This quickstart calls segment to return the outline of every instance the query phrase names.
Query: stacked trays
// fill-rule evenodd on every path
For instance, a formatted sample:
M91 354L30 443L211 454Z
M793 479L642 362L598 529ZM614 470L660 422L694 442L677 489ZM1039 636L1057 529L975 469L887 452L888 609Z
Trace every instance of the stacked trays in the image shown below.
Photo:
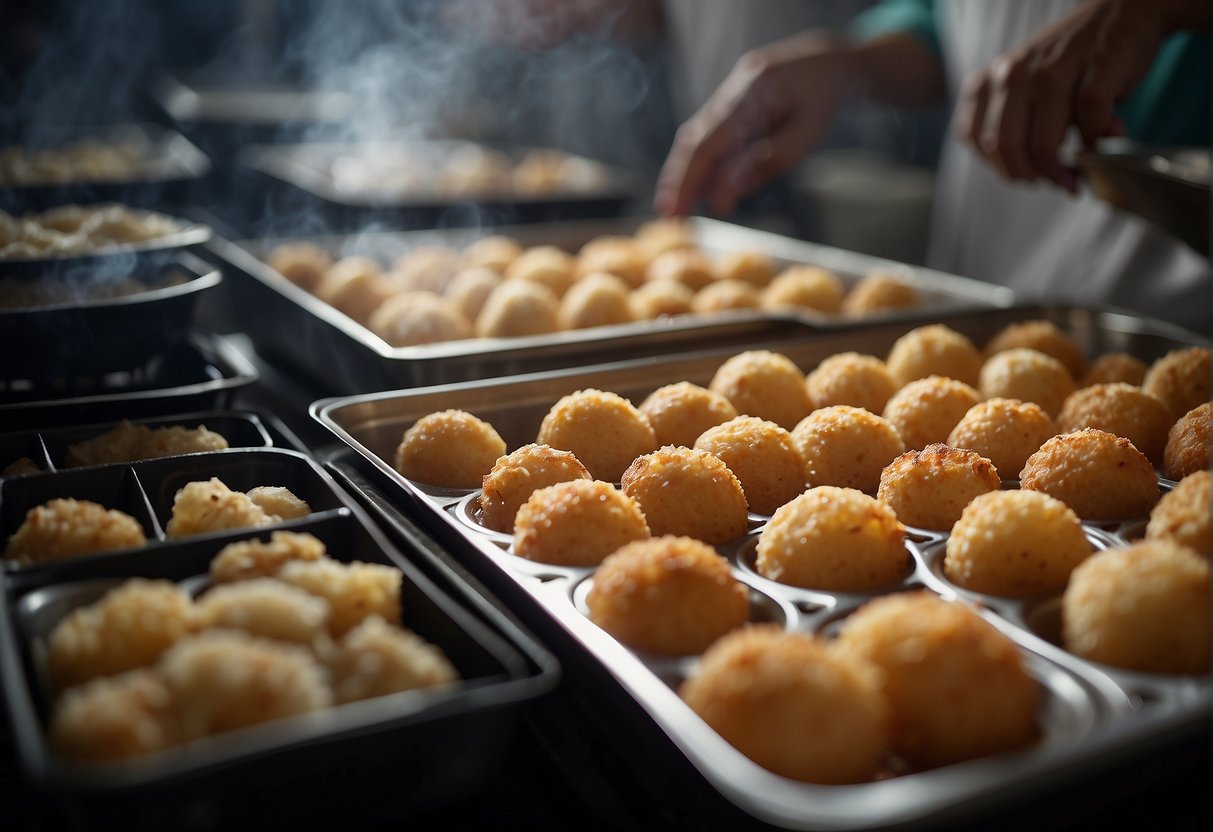
M589 621L585 600L594 570L536 563L511 554L512 537L486 529L478 520L477 491L441 489L407 480L393 469L392 458L403 431L425 414L449 408L468 410L495 426L511 449L534 440L543 414L562 396L584 387L613 391L637 403L661 385L684 380L706 386L718 366L735 351L719 349L652 361L623 362L462 387L448 386L322 401L313 405L313 415L367 460L390 500L419 514L449 542L451 556L491 585L513 589L513 595L550 618L614 677L622 691L637 702L713 787L740 809L764 821L795 829L863 829L968 819L1069 780L1088 778L1111 766L1200 734L1213 712L1213 684L1209 678L1129 672L1079 659L1059 646L1059 597L1033 597L1020 601L968 592L948 582L941 568L946 534L906 530L913 571L892 591L919 587L969 604L1018 646L1041 693L1037 714L1041 739L1024 749L939 768L848 786L821 786L786 779L761 768L725 742L680 699L676 691L698 657L664 658L631 650ZM936 319L980 343L1006 324L1035 319L1051 320L1073 337L1091 356L1110 351L1127 351L1149 362L1172 349L1201 343L1184 331L1114 313L1073 308L1025 307ZM872 595L814 591L768 581L754 569L755 543L768 518L751 514L748 533L718 549L749 593L752 622L773 622L787 629L828 634ZM846 349L881 356L915 324L900 320L800 340L751 345L783 352L804 370ZM1141 532L1141 524L1083 524L1094 550L1123 546ZM603 703L615 692L599 691ZM1164 492L1173 484L1159 477Z

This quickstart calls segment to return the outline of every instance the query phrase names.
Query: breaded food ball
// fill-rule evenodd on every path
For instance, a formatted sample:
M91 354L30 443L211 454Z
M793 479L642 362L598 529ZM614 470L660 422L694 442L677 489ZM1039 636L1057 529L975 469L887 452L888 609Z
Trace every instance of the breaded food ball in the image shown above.
M734 577L727 562L712 546L688 536L665 536L628 543L606 558L595 572L593 586L586 599L590 620L632 648L667 655L699 654L726 633L744 624L749 618L748 589Z
M1053 419L1058 415L1065 400L1075 389L1073 380L1069 372L1060 361L1036 350L1025 348L1013 348L996 353L983 364L979 379L979 392L983 398L1007 398L1038 403Z
M881 475L877 498L894 510L899 520L914 527L947 532L959 518L967 505L977 496L1000 489L999 474L989 460L970 450L956 449L936 443L917 451L908 451L886 466Z
M750 510L763 515L770 515L780 506L802 493L806 485L805 463L789 431L769 421L747 416L740 416L704 431L694 443L694 447L718 457L737 478L742 487Z
M988 622L959 602L947 602L927 592L891 594L868 602L846 620L835 646L843 654L875 664L881 671L881 690L891 709L892 746L914 767L930 768L1025 746L1038 736L1035 715L1039 693L1017 647Z
M672 280L696 292L715 282L717 278L715 267L710 259L702 252L693 248L682 248L668 251L653 258L646 270L646 282Z
M755 251L731 251L720 254L715 260L715 270L720 280L737 280L759 288L767 287L776 273L776 266L768 255Z
M1160 497L1156 473L1150 462L1129 440L1097 429L1087 428L1076 432L1059 435L1045 442L1040 449L1030 456L1020 474L1020 488L1044 492L1063 501L1083 519L1106 520L1123 520L1147 516Z
M308 503L300 498L287 488L282 486L258 486L246 492L250 500L259 506L268 514L284 520L295 519L306 516L311 513L311 508Z
M209 572L212 583L219 584L241 581L253 578L273 576L288 561L314 561L327 557L324 543L311 534L286 531L274 531L269 541L254 539L234 542L223 547L211 562Z
M194 629L197 623L195 606L190 596L174 583L163 580L149 580L136 578L125 581L93 604L75 609L56 625L49 638L47 666L51 680L57 688L64 689L101 676L108 676L153 664L161 654Z
M719 280L714 283L699 290L691 302L691 311L706 314L717 312L727 312L733 309L758 309L762 304L762 296L753 286L740 280Z
M833 272L820 267L805 265L794 265L777 275L764 290L762 296L762 308L770 310L806 309L827 314L835 314L840 311L844 293L843 284Z
M1091 362L1078 381L1078 387L1085 387L1096 384L1105 384L1118 382L1141 386L1149 366L1140 359L1123 352L1114 352L1101 355Z
M764 350L751 350L732 356L717 369L709 385L709 389L723 396L731 402L739 414L754 416L772 421L790 430L813 409L802 373L792 361L784 355Z
M1010 479L1017 478L1029 456L1045 442L1059 432L1054 421L1038 404L1003 398L991 398L972 407L949 434L945 444L953 447L973 450L990 460L1003 478Z
M874 495L877 491L882 470L906 449L896 429L884 419L861 408L840 405L817 410L796 425L791 434L805 461L807 481L811 486L829 485L852 488Z
M883 411L883 417L895 427L908 449L921 449L932 443L942 443L969 410L980 402L980 394L965 382L939 376L929 376L908 383L890 398Z
M316 296L356 321L365 324L377 308L389 297L398 291L391 281L384 277L377 262L367 257L356 255L341 259L327 271L315 291Z
M24 563L52 562L88 554L142 546L147 542L143 528L137 520L121 511L108 509L94 502L67 498L51 500L28 511L24 520L7 542L4 551L4 559Z
M581 248L576 259L574 272L579 279L592 274L604 272L615 276L632 288L640 286L644 282L648 259L633 239L621 236L602 236L589 241Z
M396 470L409 479L437 486L455 488L477 488L498 458L506 453L505 442L491 425L469 413L459 410L447 410L424 416L405 432L395 453L394 464Z
M966 336L942 324L936 324L916 328L897 339L889 352L886 363L890 374L899 386L903 386L914 380L934 375L955 379L971 386L977 384L983 359L973 342Z
M411 249L398 257L392 267L389 277L404 291L425 291L437 294L443 293L448 283L460 266L460 254L449 246L433 244L424 244Z
M648 282L639 288L632 291L629 297L629 303L634 318L638 320L649 320L686 314L692 311L694 292L683 284L673 280L662 279Z
M694 234L689 224L681 218L659 218L642 224L635 233L636 242L650 260L667 251L696 247Z
M758 572L768 579L795 586L841 592L866 592L889 588L902 580L909 570L910 558L904 544L904 528L888 506L855 489L821 486L810 489L777 510L758 538L756 565Z
M595 478L615 483L635 458L658 447L656 436L646 417L626 399L613 393L589 388L564 396L546 414L540 426L537 442L558 449L571 451Z
M50 741L58 753L73 760L90 761L127 760L161 752L179 742L180 730L174 715L170 693L160 676L152 670L141 669L106 678L99 678L67 691L56 703L50 727Z
M559 298L574 282L575 257L552 245L530 247L514 259L504 271L503 276L509 281L522 280L545 287Z
M1195 407L1208 402L1213 398L1213 382L1211 378L1211 353L1209 349L1197 347L1172 350L1151 365L1142 383L1143 391L1163 401L1172 419L1178 419Z
M1213 534L1210 529L1210 509L1213 504L1213 490L1210 485L1211 477L1209 470L1201 470L1193 473L1183 479L1169 492L1165 493L1151 512L1145 535L1148 540L1166 539L1187 546L1208 559L1213 556Z
M513 261L523 253L523 247L513 238L503 235L490 235L472 243L463 249L460 260L462 268L467 269L488 268L502 275Z
M597 566L607 556L627 543L650 537L649 528L638 503L605 481L573 480L536 490L518 511L514 525L514 553L529 560L567 566Z
M310 292L315 290L334 261L329 252L315 244L300 241L284 244L276 247L267 260L268 265L293 283Z
M1095 428L1129 439L1155 466L1161 466L1168 432L1173 423L1163 404L1137 387L1123 383L1096 384L1077 390L1067 398L1057 418L1059 432L1066 433L1088 427Z
M448 685L459 680L459 673L441 649L411 631L389 625L377 616L371 616L345 635L328 661L335 701L339 704L410 690Z
M344 563L329 559L310 561L292 560L283 565L276 576L279 580L327 601L330 609L328 620L329 633L335 638L341 637L370 616L377 615L390 623L399 625L401 618L401 595L402 573L396 568L381 564L358 562Z
M562 299L559 312L559 319L561 328L570 330L609 325L628 323L634 319L630 302L630 288L625 282L611 273L597 272L585 276L572 286Z
M193 429L178 425L153 428L124 421L108 431L80 442L69 445L64 464L69 467L127 462L176 455L225 449L229 447L227 440L219 434L209 430L203 425Z
M377 335L393 347L402 347L473 338L473 328L471 323L455 305L441 296L430 291L406 291L394 295L383 302L371 315L367 325Z
M943 572L952 582L969 590L1003 596L1019 597L1059 591L1064 588L1072 571L1093 552L1078 516L1061 501L1041 492L1021 490L994 491L978 496L966 507L947 540Z
M208 481L198 481L189 483L176 492L172 508L172 516L165 529L166 537L173 538L240 528L265 526L277 522L279 518L269 515L245 493L231 490L219 478L212 478Z
M1062 599L1063 644L1070 652L1089 660L1139 671L1179 674L1207 673L1210 667L1211 643L1209 562L1188 548L1172 541L1150 540L1125 548L1109 549L1089 559L1075 571Z
M507 280L490 293L475 323L476 334L482 337L518 337L548 334L559 330L559 298L547 287L528 280Z
M843 352L828 357L806 376L806 386L814 409L838 405L849 405L863 408L874 414L880 415L888 401L898 389L884 362L875 357L854 352Z
M919 291L899 276L888 272L875 271L861 279L844 298L841 312L851 316L862 316L882 312L909 309L916 307L920 304Z
M638 408L648 419L653 428L659 445L678 445L692 448L700 435L710 428L736 418L738 414L732 403L721 394L688 382L684 381L668 385L656 390L644 399Z
M332 698L324 672L308 650L297 646L255 637L236 631L213 630L181 641L165 654L160 663L160 671L174 703L174 709L185 739L195 739L271 720L318 710L331 706Z
M1207 469L1213 464L1213 405L1207 402L1191 410L1176 422L1169 431L1164 451L1164 473L1168 479L1179 480L1197 471Z
M255 636L310 646L327 634L328 604L324 599L316 597L303 590L271 578L256 578L218 586L207 591L198 602L197 607L201 629L219 628L243 631Z
M748 518L746 498L737 478L720 459L705 451L675 446L665 446L654 452L638 457L623 474L621 481L623 493L635 500L640 507L653 535L686 535L708 543L721 543L741 536L747 530Z
M773 625L746 627L722 638L705 653L694 672L681 687L678 694L719 735L751 760L776 774L798 780L829 785L862 782L874 776L888 739L888 709L879 693L875 670L869 665L841 655L814 636L785 631Z
M474 267L464 269L455 274L447 286L443 296L470 322L476 322L490 295L503 281L499 273L487 267Z
M573 453L538 444L528 444L498 459L489 473L483 479L482 492L478 499L482 522L487 528L506 533L512 532L517 511L537 489L576 479L592 479L590 474Z
M1050 321L1042 320L1033 320L1009 324L993 336L984 349L987 358L1001 351L1020 348L1034 349L1061 362L1075 379L1080 378L1086 370L1086 361L1082 348L1075 340Z

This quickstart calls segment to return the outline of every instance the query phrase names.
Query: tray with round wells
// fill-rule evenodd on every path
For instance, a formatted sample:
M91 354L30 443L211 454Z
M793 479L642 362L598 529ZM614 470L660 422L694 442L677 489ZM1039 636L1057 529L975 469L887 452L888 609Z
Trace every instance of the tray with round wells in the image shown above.
M619 693L635 700L709 784L743 813L784 828L825 830L886 828L987 818L1011 804L1102 773L1177 742L1201 736L1213 711L1213 685L1208 674L1186 675L1129 671L1081 658L1065 649L1060 635L1060 593L1011 598L970 591L952 582L942 567L948 533L906 527L906 568L898 580L873 592L839 592L797 587L768 579L756 568L756 545L772 517L750 513L745 533L715 547L749 598L749 622L833 638L860 607L877 598L908 591L924 591L974 611L1014 645L1037 689L1036 739L1012 750L934 768L912 767L894 754L866 780L845 785L823 785L791 779L761 767L724 740L680 698L679 689L700 664L701 655L662 656L627 646L591 620L587 598L594 584L595 568L545 564L515 555L515 537L486 527L479 513L479 489L442 488L406 478L395 469L396 449L405 430L425 415L447 409L464 409L493 425L511 450L535 440L543 416L560 397L587 388L614 392L636 403L661 386L682 380L705 386L732 350L716 349L645 361L629 361L509 378L324 400L313 404L312 414L355 452L384 504L422 519L448 549L450 559L475 574L499 595L548 620L618 684L597 692L602 706ZM1124 350L1148 363L1175 349L1209 344L1182 330L1115 312L1067 307L1030 306L937 319L980 344L1006 325L1033 320L1049 320L1078 342L1089 357ZM834 353L852 350L883 356L915 322L881 323L823 337L752 345L782 352L806 372ZM1094 554L1125 547L1143 532L1144 518L1112 522L1082 521L1083 532ZM1014 473L1002 478L1002 489L1018 488ZM1175 484L1156 474L1160 494Z

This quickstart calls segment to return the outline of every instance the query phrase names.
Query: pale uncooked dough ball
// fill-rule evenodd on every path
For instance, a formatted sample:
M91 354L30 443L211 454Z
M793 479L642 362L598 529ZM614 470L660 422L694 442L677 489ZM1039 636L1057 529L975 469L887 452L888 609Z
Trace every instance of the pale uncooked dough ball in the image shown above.
M674 280L694 292L699 291L717 280L715 268L710 259L704 254L696 249L685 248L671 250L661 254L653 259L646 270L646 281L651 282Z
M389 276L403 291L426 291L439 294L444 292L448 283L460 266L460 254L450 247L436 244L424 244L404 253L394 263Z
M524 252L522 246L513 238L503 235L490 235L468 245L461 254L461 266L466 269L488 268L500 274L504 272L514 260Z
M466 268L455 274L446 288L444 295L465 317L468 321L473 322L477 320L488 298L501 283L502 279L498 272L486 267Z
M691 289L679 282L667 279L652 280L630 293L629 302L634 317L638 320L648 320L687 314L692 311L694 293Z
M587 242L581 249L576 259L575 272L578 279L596 273L610 273L632 288L640 286L644 281L648 259L635 241L628 237L616 236L603 236Z
M482 337L522 337L548 334L559 330L559 299L550 289L529 280L507 280L491 292L486 300L475 325L476 333Z
M397 292L397 287L383 275L378 263L368 257L356 255L341 259L327 271L315 290L316 296L359 323L366 324L375 310L388 298Z
M621 279L609 273L597 272L584 276L568 290L561 302L559 317L561 328L572 330L600 326L628 323L634 320L630 303L630 288Z
M450 301L430 291L408 291L399 293L385 300L371 315L367 324L373 332L393 347L405 347L471 338L474 334L472 324L462 312Z
M759 288L765 287L775 275L775 265L769 256L755 251L735 251L722 253L716 258L715 269L721 280L737 280Z
M528 248L511 262L504 272L504 276L508 281L523 280L543 286L559 297L572 285L574 278L575 259L565 251L550 245Z
M735 310L758 309L761 304L761 295L753 285L740 280L720 280L707 286L696 293L692 302L692 311L699 313L716 313Z

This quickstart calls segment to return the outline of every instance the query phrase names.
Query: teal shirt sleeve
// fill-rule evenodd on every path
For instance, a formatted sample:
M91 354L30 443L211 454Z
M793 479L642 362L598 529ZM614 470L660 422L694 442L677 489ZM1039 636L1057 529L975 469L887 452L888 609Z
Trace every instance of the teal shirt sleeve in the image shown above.
M1171 36L1164 42L1149 71L1137 88L1122 103L1116 110L1125 123L1127 134L1132 138L1145 142L1170 145L1210 145L1211 135L1210 37L1208 33L1182 32Z
M885 35L900 32L909 33L919 38L937 55L942 55L934 0L886 0L860 14L853 20L849 28L852 35L864 42Z

